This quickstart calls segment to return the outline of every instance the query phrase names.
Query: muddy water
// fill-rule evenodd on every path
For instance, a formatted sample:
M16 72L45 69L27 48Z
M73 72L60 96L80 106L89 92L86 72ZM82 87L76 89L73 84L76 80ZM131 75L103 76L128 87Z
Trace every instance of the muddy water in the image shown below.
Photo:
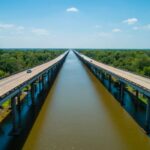
M34 125L23 148L25 150L143 150L150 150L150 138L147 137L142 130L128 114L112 96L108 92L103 86L81 63L78 59L73 52L70 52L50 92Z

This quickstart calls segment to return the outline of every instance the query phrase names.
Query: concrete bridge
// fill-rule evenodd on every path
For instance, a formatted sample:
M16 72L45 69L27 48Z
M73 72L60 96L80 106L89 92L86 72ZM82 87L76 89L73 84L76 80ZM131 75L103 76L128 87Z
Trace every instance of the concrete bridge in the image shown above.
M31 69L32 72L31 73L27 73L27 71L24 71L6 78L0 80L0 105L9 99L11 99L11 106L13 123L12 135L20 134L19 133L18 127L20 123L19 122L17 123L18 118L16 117L19 116L20 116L21 110L21 106L20 97L23 89L29 85L31 86L31 97L33 107L35 104L35 100L36 84L37 83L41 84L41 91L43 91L46 87L46 82L48 82L50 87L63 63L68 53L68 51L54 59L53 60L38 66Z
M124 92L125 84L128 85L129 85L135 89L136 91L136 97L138 101L139 92L143 94L147 97L147 101L146 116L145 128L147 133L150 133L150 79L145 77L140 76L130 72L119 69L116 68L102 63L96 61L76 51L74 51L75 53L86 66L95 74L98 79L100 79L103 83L103 79L105 75L108 76L109 84L109 90L111 90L111 81L112 77L116 78L119 81L120 85L120 104L123 105L124 105Z

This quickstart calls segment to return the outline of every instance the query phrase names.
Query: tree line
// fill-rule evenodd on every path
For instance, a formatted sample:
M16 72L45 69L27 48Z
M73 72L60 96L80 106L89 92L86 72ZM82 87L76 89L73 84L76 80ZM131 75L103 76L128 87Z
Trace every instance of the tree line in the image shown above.
M82 53L86 55L91 58L106 64L122 69L127 70L131 72L136 73L140 75L144 75L145 76L150 77L150 50L78 50Z
M51 60L63 53L66 50L51 50L47 49L35 50L22 50L24 49L16 50L4 49L0 49L0 77L5 77L21 71L26 69L31 68L46 62Z

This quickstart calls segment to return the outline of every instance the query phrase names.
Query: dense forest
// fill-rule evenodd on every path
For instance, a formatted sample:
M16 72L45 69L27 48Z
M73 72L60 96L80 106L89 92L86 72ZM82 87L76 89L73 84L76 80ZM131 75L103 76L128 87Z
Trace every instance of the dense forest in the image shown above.
M91 58L106 64L122 69L130 71L136 73L140 75L144 75L145 76L150 77L150 50L78 50L82 53L86 55Z
M3 77L9 76L10 75L21 71L26 69L31 68L38 65L48 61L55 58L56 57L65 51L66 50L47 50L49 49L41 50L18 50L0 49L0 78Z

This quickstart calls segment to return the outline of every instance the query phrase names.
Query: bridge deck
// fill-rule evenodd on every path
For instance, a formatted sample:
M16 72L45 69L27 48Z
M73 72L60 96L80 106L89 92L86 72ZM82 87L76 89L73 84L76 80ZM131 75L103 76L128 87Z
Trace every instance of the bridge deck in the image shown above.
M103 69L118 77L123 79L139 87L144 89L145 90L150 94L150 79L148 78L143 77L135 74L131 73L130 72L119 69L116 68L105 64L101 63L90 58L82 54L78 53L80 56L90 63L97 66L98 67Z
M9 91L13 90L14 89L20 85L26 82L31 79L35 76L39 74L40 73L53 65L63 58L66 53L63 54L52 60L48 62L33 68L32 67L32 72L30 73L28 73L25 71L19 73L3 79L1 80L0 81L0 97L1 97L6 94L10 92Z

